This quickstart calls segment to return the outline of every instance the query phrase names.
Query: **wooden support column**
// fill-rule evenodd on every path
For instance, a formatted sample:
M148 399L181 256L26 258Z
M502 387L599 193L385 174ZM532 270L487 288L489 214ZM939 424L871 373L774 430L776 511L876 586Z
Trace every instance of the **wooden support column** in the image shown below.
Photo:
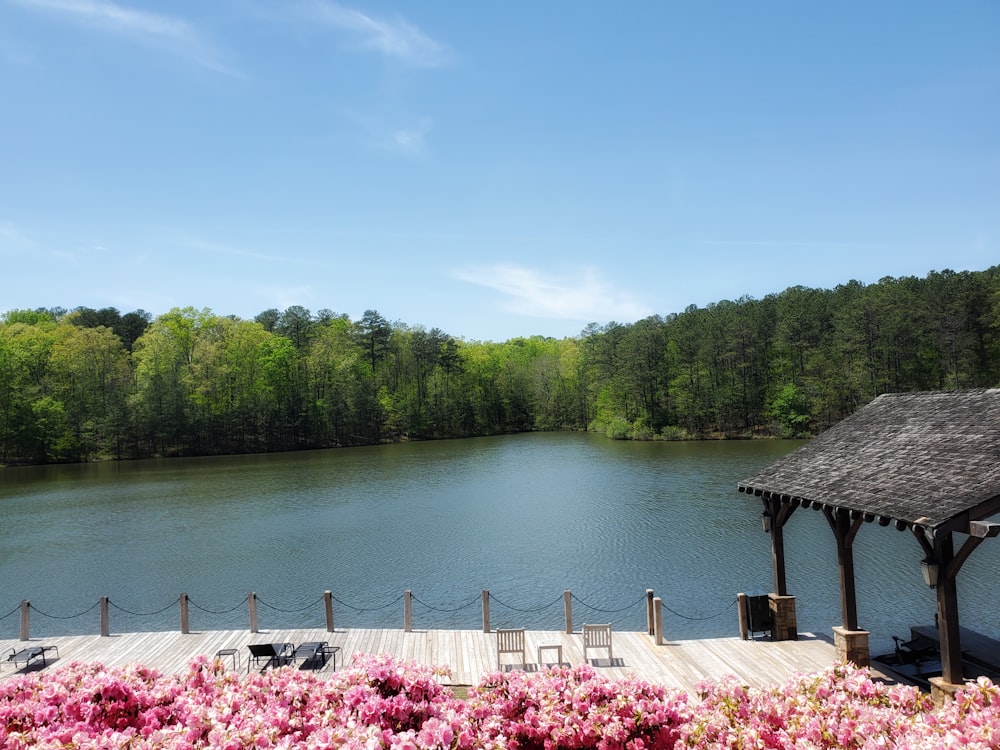
M565 616L566 634L572 634L573 632L572 597L570 589L566 589L564 592L564 606Z
M325 613L327 632L334 632L334 613L332 603L332 591L326 590L323 595Z
M856 587L853 551L853 542L863 522L863 517L859 515L852 519L849 509L824 507L823 513L834 533L837 547L838 566L840 582L840 591L842 626L846 631L858 631Z
M412 594L411 590L404 590L404 632L412 632Z
M931 680L939 695L949 694L964 683L964 677L961 656L961 643L957 588L957 576L965 562L976 548L987 539L1000 536L1000 524L987 521L970 521L964 530L969 535L956 554L954 550L953 532L915 527L910 528L926 554L924 563L936 571L936 581L929 581L930 585L936 586L937 619L942 670L942 676Z
M787 587L785 567L785 560L783 536L783 527L772 519L771 531L772 563L775 591L779 596L783 596L787 595Z
M248 595L249 623L251 633L255 634L259 632L258 627L256 604L256 595L252 590Z
M490 595L488 589L483 589L481 594L482 598L482 609L483 631L485 633L490 633Z
M945 682L953 684L962 684L964 680L961 655L960 630L957 590L957 570L954 564L954 556L953 535L949 532L936 539L934 545L936 558L939 565L939 571L936 591L937 597L938 621L942 670L942 678Z
M25 641L30 640L30 600L22 600L20 610L20 640Z
M656 645L664 645L662 606L662 600L658 597L653 599L654 623L654 641Z
M189 604L188 595L185 593L181 593L179 598L180 604L180 612L181 634L190 634L189 623Z
M783 534L783 527L798 505L790 501L782 502L781 498L774 495L768 495L762 498L764 509L763 518L770 536L772 551L772 563L775 589L775 593L779 596L788 596L785 568L785 558Z
M109 599L106 595L100 598L100 633L102 637L110 637Z
M654 635L654 593L653 589L646 589L647 622L648 635Z
M744 593L737 593L738 624L739 632L741 640L748 640L750 632L749 629L750 626L748 614L748 596Z

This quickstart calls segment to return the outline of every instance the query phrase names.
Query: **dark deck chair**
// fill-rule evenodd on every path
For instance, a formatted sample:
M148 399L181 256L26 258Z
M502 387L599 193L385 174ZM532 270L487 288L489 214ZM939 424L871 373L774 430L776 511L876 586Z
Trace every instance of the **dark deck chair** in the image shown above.
M292 660L303 660L300 669L307 669L318 670L325 666L329 655L334 652L331 650L327 642L314 641L301 643L294 651L292 655Z
M270 668L284 666L290 662L294 647L292 643L265 643L263 644L249 644L250 657L247 666L248 673L253 665L259 667L261 672Z
M58 647L54 646L30 646L19 650L15 649L11 649L11 653L8 657L8 661L13 662L16 669L19 664L23 664L25 669L36 659L41 659L43 668L47 665L46 652L54 651L58 658Z

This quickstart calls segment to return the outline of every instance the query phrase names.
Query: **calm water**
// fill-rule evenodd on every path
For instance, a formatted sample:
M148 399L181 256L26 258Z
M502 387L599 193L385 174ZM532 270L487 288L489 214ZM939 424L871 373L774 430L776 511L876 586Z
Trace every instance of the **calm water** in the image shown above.
M771 591L770 549L759 523L760 503L736 491L737 482L797 446L789 442L628 443L585 434L534 434L288 454L0 470L0 617L16 609L22 598L33 602L31 635L98 632L97 599L109 595L114 632L178 628L177 595L189 594L193 629L247 627L246 593L257 592L261 627L322 626L321 592L334 592L337 627L402 626L402 591L414 592L414 627L480 627L480 590L491 589L493 627L560 628L562 590L574 592L574 622L612 621L618 629L644 628L644 590L651 587L666 605L665 628L669 638L736 635L735 595ZM873 648L891 647L891 634L906 635L910 624L932 620L935 599L919 578L920 549L910 534L866 524L856 542L860 624L873 631ZM840 619L834 536L819 512L798 510L786 528L789 590L798 597L799 629L828 632ZM997 637L997 597L990 585L1000 564L999 544L991 540L971 557L960 579L963 624ZM17 613L0 620L0 637L17 637Z

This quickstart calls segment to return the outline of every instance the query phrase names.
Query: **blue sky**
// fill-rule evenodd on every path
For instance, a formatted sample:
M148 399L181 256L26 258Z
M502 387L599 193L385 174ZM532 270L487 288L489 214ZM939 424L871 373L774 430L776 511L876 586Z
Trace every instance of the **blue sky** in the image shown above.
M0 309L89 306L162 313L186 305L250 319L263 310L296 305L358 317L375 308L386 318L472 340L577 335L588 323L627 322L746 295L759 298L794 285L828 288L855 278L865 283L945 269L982 270L1000 262L1000 6L995 2L568 2L367 2L231 0L0 0Z

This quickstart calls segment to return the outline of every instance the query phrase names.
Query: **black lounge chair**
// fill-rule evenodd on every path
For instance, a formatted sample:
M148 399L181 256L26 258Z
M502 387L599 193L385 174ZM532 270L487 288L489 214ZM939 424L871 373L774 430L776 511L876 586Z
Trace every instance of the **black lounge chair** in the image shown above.
M340 647L330 647L327 642L304 642L295 649L292 655L292 660L303 660L300 669L307 669L318 670L325 666L329 657L333 656L334 662L334 670L336 670L336 653Z
M11 649L11 653L8 657L8 661L13 662L17 668L19 664L23 664L22 669L26 669L35 660L40 658L42 663L42 667L47 666L46 653L53 650L58 658L58 647L54 646L31 646L20 649Z
M250 655L247 665L248 673L253 666L259 667L261 672L271 668L283 666L289 664L294 650L294 645L290 643L266 643L262 644L248 644Z

